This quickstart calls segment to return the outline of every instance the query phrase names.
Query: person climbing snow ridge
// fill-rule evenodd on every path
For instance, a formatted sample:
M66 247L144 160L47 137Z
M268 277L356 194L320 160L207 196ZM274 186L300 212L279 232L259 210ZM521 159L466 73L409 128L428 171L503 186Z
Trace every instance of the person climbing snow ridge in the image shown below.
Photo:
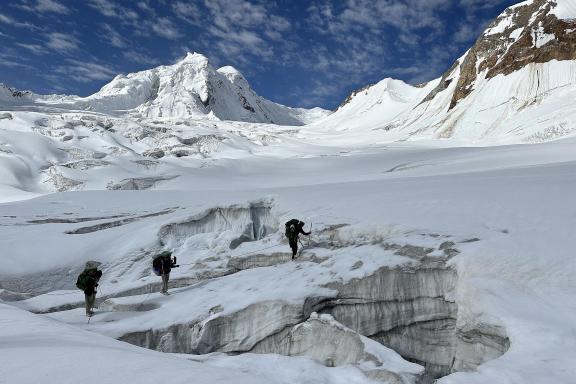
M169 251L164 251L155 257L153 261L153 269L155 274L162 277L162 287L160 292L165 295L168 295L168 288L169 276L171 269L175 267L179 267L176 257L172 257L172 253Z
M85 295L86 316L90 317L94 314L93 309L95 304L96 296L96 288L98 287L98 283L102 275L102 271L98 270L99 263L94 261L88 261L86 263L84 271L79 275L76 284L77 288L83 291Z
M307 236L312 232L305 232L303 228L305 224L304 222L296 219L292 219L285 223L285 234L289 241L290 248L292 249L292 261L295 258L298 251L298 247L299 233Z

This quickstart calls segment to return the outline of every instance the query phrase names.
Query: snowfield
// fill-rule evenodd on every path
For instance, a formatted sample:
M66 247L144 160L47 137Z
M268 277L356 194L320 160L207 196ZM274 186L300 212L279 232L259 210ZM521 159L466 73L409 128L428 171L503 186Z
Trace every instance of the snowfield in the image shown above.
M457 271L458 280L446 298L457 303L457 327L461 329L487 323L504 330L510 348L500 357L480 365L475 372L457 372L440 379L440 383L511 383L540 382L571 383L576 374L571 362L575 358L576 288L573 277L576 264L571 252L576 215L569 192L575 187L576 140L566 140L546 144L477 148L400 145L366 149L284 159L248 158L225 162L204 173L191 172L154 191L85 191L50 194L36 199L2 204L1 241L5 256L2 283L2 298L12 300L9 291L30 293L35 297L8 304L45 315L31 315L3 306L3 320L8 310L34 322L43 322L46 315L59 321L47 323L69 338L93 338L78 328L146 346L144 334L151 329L160 331L158 342L147 346L160 351L185 353L165 330L177 324L202 324L206 330L217 319L225 319L233 329L216 341L203 338L206 352L246 351L257 350L258 341L288 325L301 322L301 303L312 297L337 297L338 293L329 283L344 283L370 276L382 268L417 268L423 261L416 248L430 249L426 257L445 260L441 245L451 241L458 253L446 262ZM355 383L369 380L361 363L341 366L336 373L307 361L273 358L285 375L276 379L299 377L316 382L337 382L343 368ZM87 259L104 263L99 309L89 325L83 315L81 292L74 289L75 277ZM201 368L207 382L227 382L228 367L246 364L268 371L269 355L217 356L203 361ZM151 254L163 247L174 247L181 266L172 273L173 294L167 298L157 293L159 278L150 272ZM312 242L298 261L290 262L288 245L284 243L282 223L293 216L313 224ZM255 205L269 208L260 221L266 235L230 249L230 245L255 218L225 209L248 208ZM214 207L225 211L204 229L170 232L162 228L206 216ZM21 371L10 369L7 382L33 382L46 374L58 381L49 363L23 377ZM120 347L129 363L138 366L142 353L131 347ZM126 376L106 364L111 383ZM386 244L415 247L414 253L402 253ZM179 357L166 364L190 364ZM22 353L41 346L34 340ZM6 345L1 348L10 356L18 356ZM116 226L105 225L123 220L127 223ZM102 359L109 360L108 352L101 352ZM208 370L205 365L226 370ZM98 347L89 352L98 355Z
M576 169L576 71L574 58L563 57L576 29L568 28L576 17L574 0L530 0L507 9L443 77L417 87L389 78L355 92L335 111L293 109L267 101L254 93L243 76L232 67L213 69L202 55L190 54L178 63L117 77L93 96L37 95L0 86L0 329L0 383L190 383L267 383L514 384L537 383L572 384L576 383L576 259L574 252ZM99 261L102 272L95 314L89 321L84 315L84 295L74 284L87 261ZM170 249L180 264L170 274L170 296L160 295L161 279L150 270L155 254ZM295 217L304 221L312 236L301 236L299 257L292 261L283 223ZM505 59L519 50L537 58L515 69L518 61Z
M308 358L288 357L269 355L244 355L236 357L225 357L217 354L200 358L184 355L164 354L136 347L42 317L0 303L1 322L0 335L2 342L0 354L3 363L0 367L2 383L34 383L40 380L52 383L110 383L127 382L156 383L160 381L174 383L200 382L205 383L283 383L305 382L310 377L317 377L317 382L334 383L366 383L365 376L359 371L350 367L327 368Z

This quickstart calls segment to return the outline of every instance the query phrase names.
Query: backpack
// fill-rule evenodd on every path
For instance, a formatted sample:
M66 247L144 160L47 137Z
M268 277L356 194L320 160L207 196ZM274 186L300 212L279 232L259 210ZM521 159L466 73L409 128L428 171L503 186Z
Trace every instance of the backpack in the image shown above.
M81 290L84 291L87 289L89 281L89 277L87 271L85 270L78 276L76 284L76 287Z
M292 219L285 223L285 236L290 239L295 237L296 236L298 232L297 225L299 224L299 220L295 219Z
M163 270L166 272L170 272L170 267L172 263L170 259L172 254L171 252L167 251L165 251L158 255L153 259L152 267L154 272L157 276L161 276ZM169 260L167 263L165 260L167 257ZM167 271L165 270L168 269Z
M97 282L101 276L102 272L95 269L85 269L78 277L76 284L77 288L85 292L90 289L94 289L97 285Z

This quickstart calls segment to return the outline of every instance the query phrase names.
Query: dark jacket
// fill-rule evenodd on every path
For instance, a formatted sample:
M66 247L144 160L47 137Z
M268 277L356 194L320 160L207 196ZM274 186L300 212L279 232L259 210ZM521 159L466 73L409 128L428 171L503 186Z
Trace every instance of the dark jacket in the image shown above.
M175 260L172 259L171 253L166 252L157 257L153 260L153 268L155 273L160 276L161 275L170 274L171 270L175 265Z
M161 269L163 273L164 274L168 274L171 272L172 266L172 261L171 256L164 256L162 259Z

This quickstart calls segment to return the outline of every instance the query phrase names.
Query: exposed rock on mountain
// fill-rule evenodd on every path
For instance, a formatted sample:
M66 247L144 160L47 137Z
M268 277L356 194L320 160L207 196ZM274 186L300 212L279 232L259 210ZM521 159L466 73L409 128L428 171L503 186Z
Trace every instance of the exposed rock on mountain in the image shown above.
M473 91L475 82L478 77L483 75L487 79L493 78L500 74L508 75L532 63L545 63L555 60L576 60L576 21L559 19L552 11L556 8L558 4L568 0L551 1L547 0L530 0L509 8L494 20L463 59L460 66L460 76L450 104L450 109Z
M32 93L28 91L22 91L12 88L0 83L0 102L16 102L24 98L28 97L32 95Z

